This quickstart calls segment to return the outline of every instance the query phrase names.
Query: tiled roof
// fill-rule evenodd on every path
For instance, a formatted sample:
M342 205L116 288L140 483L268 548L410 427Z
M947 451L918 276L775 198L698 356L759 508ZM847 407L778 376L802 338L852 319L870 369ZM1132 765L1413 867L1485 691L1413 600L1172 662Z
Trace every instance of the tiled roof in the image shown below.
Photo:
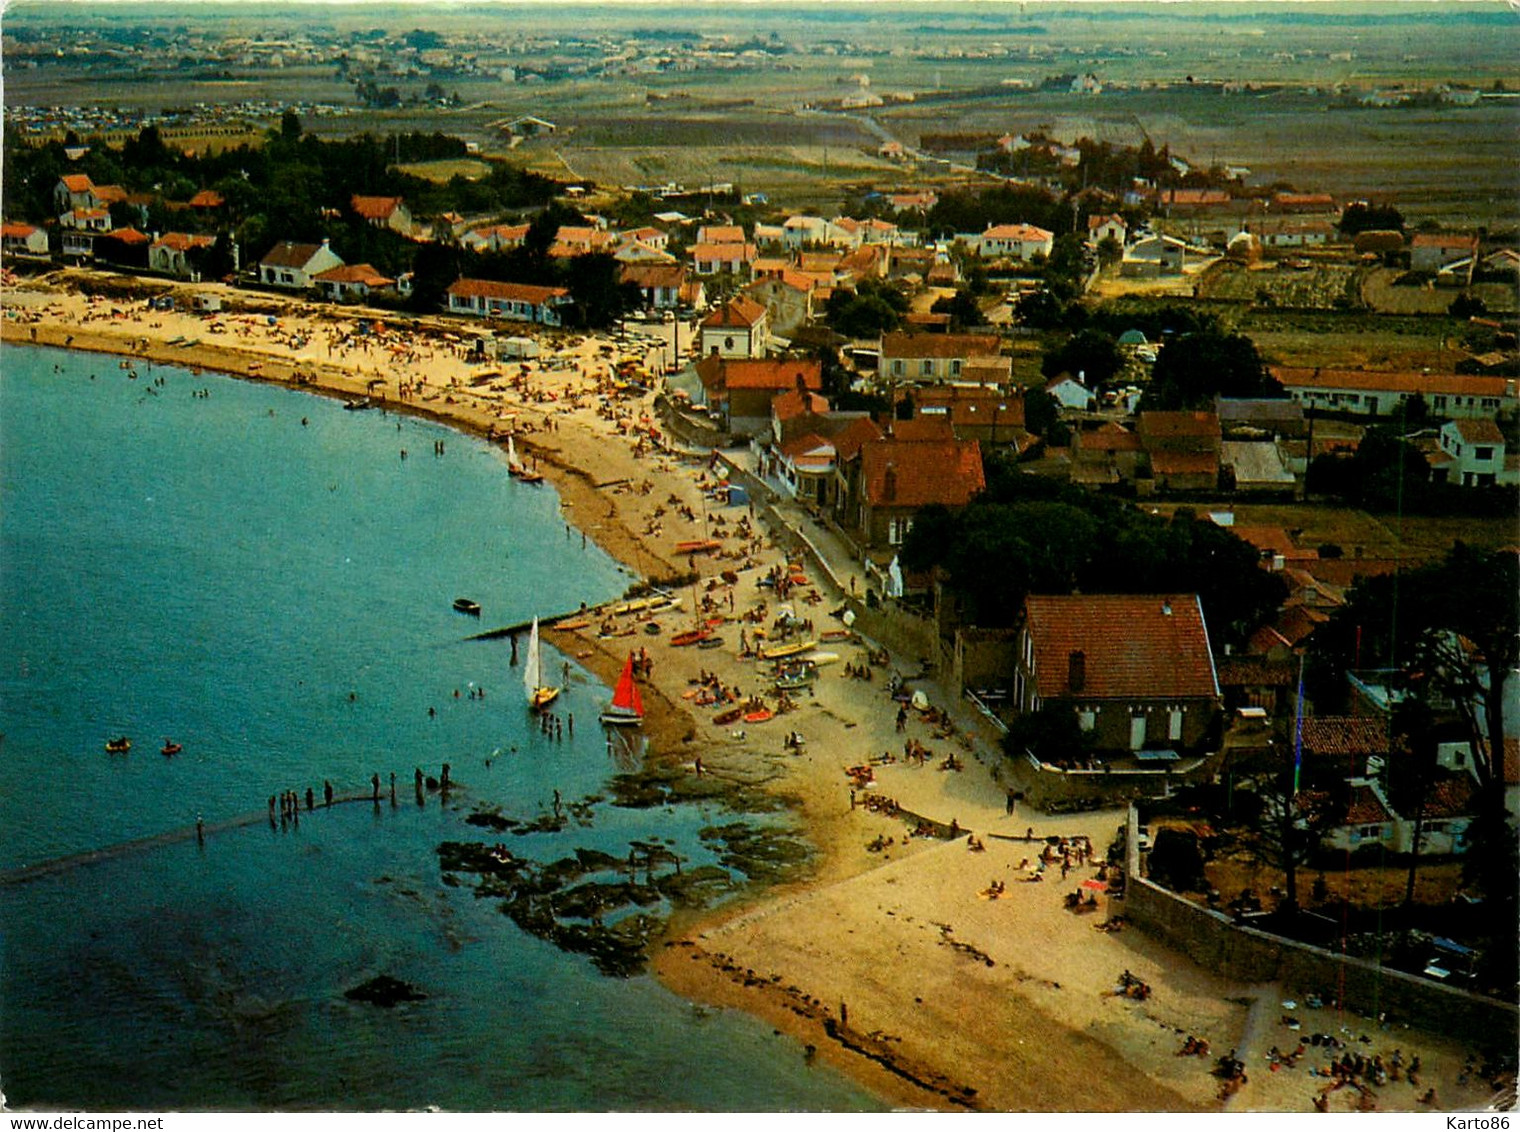
M655 264L625 264L620 271L621 281L633 283L642 288L678 288L686 279L686 268L679 264L653 263Z
M1246 525L1236 524L1228 528L1232 534L1260 550L1282 555L1285 559L1298 560L1312 560L1318 558L1318 551L1312 548L1306 549L1297 547L1288 532L1280 527Z
M781 446L780 452L796 467L826 467L832 464L835 452L831 442L813 432L792 439Z
M1145 442L1155 439L1188 437L1193 438L1218 438L1220 434L1219 418L1216 413L1199 411L1150 411L1139 414L1138 433Z
M928 441L944 441L953 439L953 431L950 421L944 416L921 416L906 420L892 420L889 424L889 434L892 439L902 442L913 443Z
M116 185L100 185L94 187L93 192L98 201L103 204L121 203L129 200L129 195L123 187Z
M896 357L917 359L932 358L960 358L996 356L1000 354L1000 338L996 335L927 333L917 334L891 332L883 335L881 354L884 359Z
M841 461L852 458L860 452L865 443L882 437L882 431L870 417L862 417L853 421L841 432L833 438L836 453Z
M448 288L448 295L459 297L487 297L540 305L552 299L568 297L569 292L564 288L466 278L458 280Z
M1490 444L1501 445L1505 443L1504 435L1492 419L1460 419L1453 422L1453 426L1464 442L1472 444Z
M363 264L338 266L319 273L313 278L317 281L335 283L360 283L373 287L389 286L394 280L381 274L371 265Z
M321 250L321 245L282 241L274 246L263 258L260 262L263 266L302 268Z
M66 190L70 193L81 193L91 191L93 187L93 182L87 174L70 174L62 176L61 181Z
M1476 249L1479 239L1474 235L1439 233L1416 233L1410 241L1411 247L1425 247L1467 249Z
M166 232L154 243L153 247L166 247L176 251L186 251L192 248L201 247L211 247L214 243L214 238L210 235L175 232Z
M196 208L219 208L226 202L222 194L210 189L203 189L192 196L188 202L188 206Z
M795 390L800 378L808 390L822 389L821 362L815 359L794 360L774 359L721 359L722 384L729 389L773 389L779 392Z
M989 228L980 235L982 239L1006 240L1015 239L1023 241L1040 242L1053 238L1053 233L1032 225L1019 223L999 225Z
M1476 811L1476 784L1469 775L1463 773L1440 779L1432 784L1426 795L1423 810L1425 818L1434 819L1470 816Z
M1390 732L1386 719L1370 716L1306 716L1302 722L1302 738L1304 751L1312 754L1327 756L1363 756L1388 753L1390 746Z
M1154 595L1031 595L1025 599L1026 626L1033 642L1035 686L1042 699L1079 695L1091 699L1140 699L1218 697L1218 688L1203 613L1197 596L1192 594ZM1069 687L1072 653L1082 653L1083 686L1079 691Z
M1238 686L1293 687L1296 681L1297 665L1290 659L1275 661L1263 656L1232 655L1221 658L1217 663L1217 677L1221 686Z
M805 394L794 388L779 394L771 400L772 418L783 422L808 413L819 414L827 412L829 408L828 400L821 395L810 391Z
M766 315L765 307L746 297L740 296L730 300L706 316L700 324L704 327L735 327L750 328L760 322Z
M756 257L756 249L753 244L737 243L700 243L692 246L691 254L694 261L711 260L729 262L749 262Z
M715 245L720 244L744 244L746 239L743 227L735 225L716 225L699 228L697 242L701 244Z
M1135 452L1141 449L1140 439L1134 433L1115 422L1106 422L1094 429L1077 431L1073 436L1072 447L1082 451L1120 452L1124 451Z
M356 194L351 197L351 209L363 219L371 221L388 219L401 205L403 197L395 196L365 196Z
M1218 472L1219 460L1217 454L1210 452L1175 452L1164 451L1151 453L1150 460L1153 473L1157 475L1195 475Z
M977 442L952 440L907 442L885 438L868 441L862 446L862 486L865 499L873 506L916 508L932 504L961 507L986 486Z
M1285 608L1278 618L1274 626L1278 633L1296 647L1328 619L1328 615L1301 605L1296 605Z
M102 238L113 239L124 244L136 245L149 244L152 240L148 235L133 228L128 227L115 230L111 232L102 234Z
M1508 378L1410 371L1369 371L1277 366L1270 368L1270 374L1287 389L1359 390L1397 394L1421 393L1481 397L1505 397Z
M944 410L953 427L981 426L1022 427L1025 423L1024 397L1017 394L990 393L973 390L961 390L952 386L917 390L913 398L916 414L926 415L935 410Z
M39 229L35 226L20 222L5 222L0 228L0 237L9 238L26 238Z
M1389 823L1394 817L1370 786L1360 785L1352 788L1344 820L1345 825L1365 825Z

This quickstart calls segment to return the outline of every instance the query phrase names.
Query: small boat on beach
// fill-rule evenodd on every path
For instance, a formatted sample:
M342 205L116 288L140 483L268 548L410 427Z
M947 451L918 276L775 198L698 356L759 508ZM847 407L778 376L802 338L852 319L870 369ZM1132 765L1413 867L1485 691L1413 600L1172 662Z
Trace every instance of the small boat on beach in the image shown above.
M722 544L719 540L709 539L691 540L674 543L674 551L683 554L704 554L713 552L721 548Z
M735 707L720 713L714 717L713 723L720 726L725 726L738 721L743 714L743 709L740 707Z
M455 611L476 617L481 616L481 609L480 604L468 598L461 597L454 599L452 606Z
M761 709L743 714L743 718L746 723L759 723L767 721L774 717L774 712L767 708L761 708Z
M346 400L344 403L344 409L350 411L359 411L371 409L375 406L368 397L356 400Z
M124 736L108 740L105 744L105 750L109 753L126 753L130 751L132 746L132 742L130 738Z
M677 647L691 646L705 640L713 634L710 628L700 628L675 634L671 639L670 644Z
M183 749L182 745L167 738L164 744L161 748L161 754L167 757L180 753Z
M819 634L820 641L825 643L850 641L854 638L854 634L853 630L847 629L841 629L837 630L825 630Z
M542 711L559 696L561 689L557 687L546 685L541 682L541 665L539 623L536 615L532 622L526 660L524 667L524 683L530 709L535 712Z
M725 641L720 637L714 636L710 636L698 642L697 647L703 649L709 649L722 647Z
M796 656L814 650L817 646L817 642L813 640L789 642L780 644L761 650L760 657L764 660L773 660Z
M642 723L644 711L641 694L633 674L633 656L630 652L617 684L611 703L599 718L605 724L615 726L636 726Z

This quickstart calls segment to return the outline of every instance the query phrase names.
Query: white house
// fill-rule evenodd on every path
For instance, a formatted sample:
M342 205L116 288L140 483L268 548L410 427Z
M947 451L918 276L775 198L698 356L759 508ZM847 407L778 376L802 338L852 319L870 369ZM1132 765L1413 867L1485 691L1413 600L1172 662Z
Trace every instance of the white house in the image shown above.
M1062 374L1048 381L1044 387L1044 392L1051 397L1065 410L1087 411L1093 403L1094 395L1085 385L1068 374Z
M343 260L329 247L329 241L324 239L320 245L302 244L286 241L278 242L259 262L259 282L265 285L295 290L304 290L311 287L315 274L343 265Z
M493 317L556 326L562 325L560 309L570 302L568 289L562 288L464 278L450 285L447 292L447 309L452 313L481 317Z
M1333 370L1324 368L1273 366L1269 373L1282 384L1289 396L1306 407L1369 415L1397 414L1401 400L1417 395L1423 398L1435 416L1453 419L1488 419L1520 413L1517 379L1493 376L1407 371Z
M698 275L714 275L725 272L743 276L748 273L757 253L755 245L744 243L719 243L715 244L696 244L691 250L693 266Z
M149 250L149 269L183 278L189 278L194 272L187 253L195 249L209 249L215 242L213 236L178 232L170 232L164 234L151 244Z
M766 356L769 334L769 320L766 307L742 295L729 301L706 316L700 324L700 350L703 358L714 355L727 358L760 358Z
M1094 246L1109 238L1113 238L1121 247L1125 244L1127 235L1127 225L1120 215L1093 215L1088 218L1088 242Z
M990 227L976 239L975 251L980 258L997 258L1008 257L1027 260L1036 255L1048 256L1052 250L1054 236L1052 232L1027 224L1005 224Z
M529 224L497 225L467 231L460 238L460 245L474 252L501 251L521 246L529 230Z
M389 229L405 236L410 236L414 228L413 218L402 197L356 195L351 195L351 208L359 217L372 226Z
M814 216L796 215L788 218L782 225L784 246L789 249L798 249L808 245L821 245L827 242L829 223L826 219Z
M374 292L395 287L397 280L381 275L371 264L343 265L318 273L313 279L323 296L333 301L360 300L367 298Z
M1450 458L1433 467L1431 476L1439 482L1448 482L1464 486L1485 486L1520 483L1520 470L1514 467L1506 468L1506 439L1494 421L1486 419L1461 419L1447 422L1440 430L1438 440L1440 451Z
M0 250L7 254L39 256L47 256L49 249L49 244L46 231L36 226L20 222L6 222L0 228Z

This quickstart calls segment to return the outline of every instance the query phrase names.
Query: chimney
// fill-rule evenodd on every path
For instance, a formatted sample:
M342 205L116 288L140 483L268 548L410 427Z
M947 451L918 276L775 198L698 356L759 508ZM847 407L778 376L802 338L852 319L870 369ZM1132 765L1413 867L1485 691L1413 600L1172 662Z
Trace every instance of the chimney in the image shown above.
M895 499L896 489L896 471L894 463L888 463L884 471L883 490L883 502L890 502Z
M1068 690L1074 692L1081 692L1085 686L1085 653L1081 650L1074 650L1069 653L1068 664Z

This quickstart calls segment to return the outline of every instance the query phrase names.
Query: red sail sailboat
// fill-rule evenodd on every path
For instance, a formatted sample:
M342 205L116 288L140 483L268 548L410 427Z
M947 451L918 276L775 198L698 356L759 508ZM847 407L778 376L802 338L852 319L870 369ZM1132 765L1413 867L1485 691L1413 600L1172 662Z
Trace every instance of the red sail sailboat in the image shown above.
M611 704L600 716L602 723L617 726L636 726L641 724L644 712L641 694L633 675L633 656L630 652L615 688Z

